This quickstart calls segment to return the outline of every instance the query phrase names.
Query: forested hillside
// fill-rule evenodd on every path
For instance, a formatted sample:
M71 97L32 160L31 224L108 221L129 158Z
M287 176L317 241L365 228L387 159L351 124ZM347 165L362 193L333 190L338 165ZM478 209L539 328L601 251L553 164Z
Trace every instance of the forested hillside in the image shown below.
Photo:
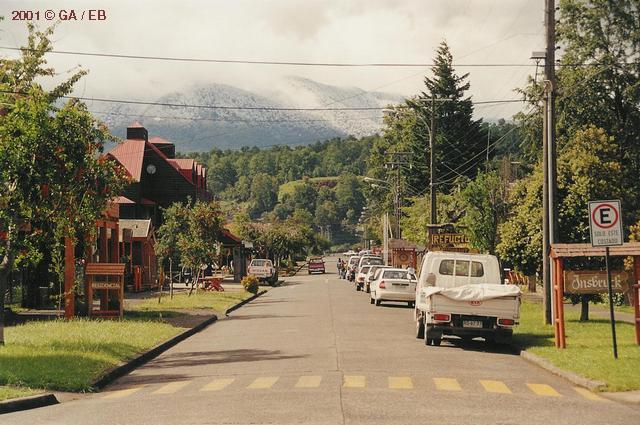
M215 150L194 156L201 162L207 165L208 188L229 212L234 214L245 213L253 220L282 221L297 215L308 218L308 224L334 244L354 241L355 226L361 210L365 203L362 176L366 174L367 161L372 147L380 138L375 136L360 138L333 139L309 145L293 147L285 146L275 146L267 149L253 148L243 148L239 150Z

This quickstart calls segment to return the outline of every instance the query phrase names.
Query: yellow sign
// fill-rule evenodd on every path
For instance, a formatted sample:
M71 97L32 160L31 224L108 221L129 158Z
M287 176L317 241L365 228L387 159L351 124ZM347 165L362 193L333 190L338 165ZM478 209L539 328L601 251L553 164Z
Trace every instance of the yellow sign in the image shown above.
M429 246L429 250L442 250L462 252L467 252L469 248L469 240L467 236L461 233L434 233L430 235Z

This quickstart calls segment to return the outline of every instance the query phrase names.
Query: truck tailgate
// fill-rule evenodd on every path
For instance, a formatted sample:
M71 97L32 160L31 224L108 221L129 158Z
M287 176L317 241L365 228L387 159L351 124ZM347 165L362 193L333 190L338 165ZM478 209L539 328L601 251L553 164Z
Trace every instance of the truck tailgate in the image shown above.
M427 311L444 313L493 317L519 319L519 313L520 301L519 297L512 296L499 298L495 298L481 301L460 301L451 299L439 294L434 294L427 298L426 303Z

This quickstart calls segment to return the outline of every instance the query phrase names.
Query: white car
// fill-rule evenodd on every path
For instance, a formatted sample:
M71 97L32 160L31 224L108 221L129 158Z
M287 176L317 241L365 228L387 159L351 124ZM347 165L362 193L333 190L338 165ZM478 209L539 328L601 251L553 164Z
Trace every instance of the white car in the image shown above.
M357 272L357 268L360 260L360 256L355 255L348 258L350 259L347 262L347 278L350 282L351 280L351 274Z
M405 269L397 268L391 268L389 269L382 269L378 270L373 282L371 284L370 303L378 306L384 301L407 302L410 307L415 306L416 286L417 280L415 275L409 272Z
M348 257L351 256L357 255L357 253L355 251L351 250L348 251L343 253L343 255Z
M365 265L360 268L356 274L355 283L355 287L356 291L359 291L364 290L365 279L371 266L367 265Z
M357 267L357 270L366 265L383 265L384 263L383 259L381 257L377 256L369 255L368 255L360 257Z
M365 274L364 287L363 289L366 293L370 293L370 287L371 283L374 279L374 277L376 273L379 269L392 268L391 266L383 265L372 265L366 275Z

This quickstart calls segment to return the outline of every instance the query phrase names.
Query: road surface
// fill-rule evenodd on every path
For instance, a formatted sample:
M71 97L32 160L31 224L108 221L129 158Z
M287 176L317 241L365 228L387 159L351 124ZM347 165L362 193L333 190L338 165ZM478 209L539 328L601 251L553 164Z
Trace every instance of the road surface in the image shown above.
M507 350L491 347L479 342L463 346L446 339L441 347L428 347L415 338L410 309L405 305L370 306L367 294L356 292L351 284L337 278L334 263L327 263L329 274L288 278L286 283L169 350L151 362L117 381L102 392L54 406L0 416L0 423L7 424L352 424L623 424L640 423L640 410L600 398L523 360Z

